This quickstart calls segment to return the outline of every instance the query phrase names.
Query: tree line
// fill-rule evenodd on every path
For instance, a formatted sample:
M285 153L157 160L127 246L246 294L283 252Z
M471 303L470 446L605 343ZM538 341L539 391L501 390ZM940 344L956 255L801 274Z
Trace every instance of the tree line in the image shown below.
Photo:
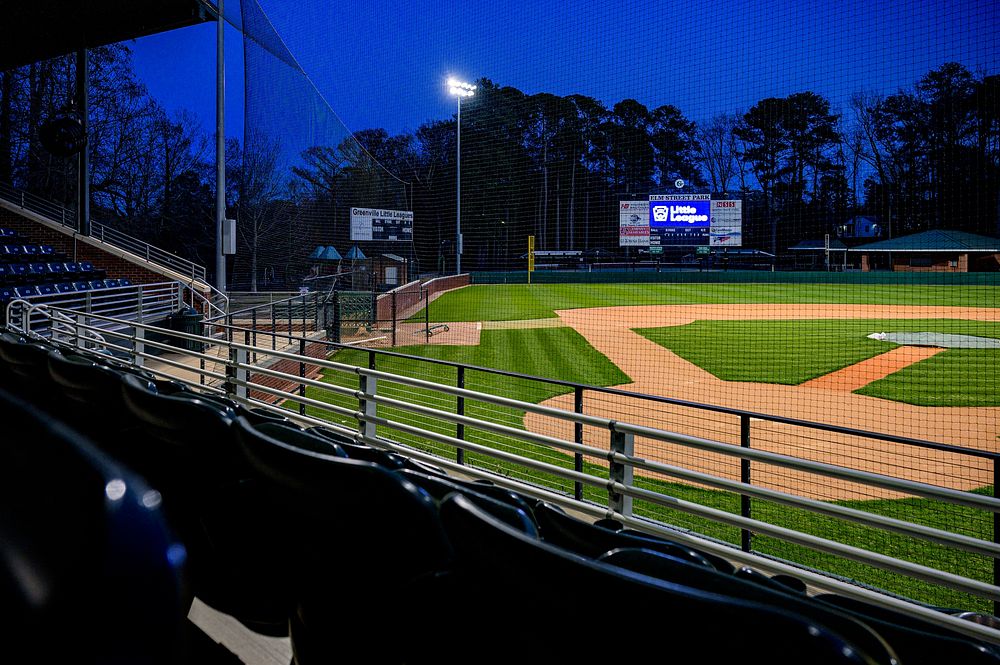
M461 130L463 269L511 267L526 250L526 236L535 235L537 249L617 249L618 201L676 191L674 181L684 179L685 190L744 200L744 245L780 254L799 241L840 234L851 216L877 216L885 238L938 227L997 235L1000 206L1000 79L948 62L892 95L858 93L843 110L815 91L759 100L754 106L696 123L671 104L651 108L632 98L610 105L586 95L531 94L481 78L475 97L463 102ZM245 136L227 140L228 214L239 222L239 251L232 269L235 281L254 289L265 272L289 287L306 275L317 243L348 247L350 206L413 209L415 220L413 252L422 272L453 269L456 192L456 118L424 122L416 131L393 135L379 127L348 133L335 145L289 146L248 108ZM214 138L189 111L168 113L135 76L127 44L91 50L91 151L94 218L212 268L214 247ZM75 201L76 159L55 159L40 146L37 128L73 97L75 59L68 56L0 73L0 180L70 205Z

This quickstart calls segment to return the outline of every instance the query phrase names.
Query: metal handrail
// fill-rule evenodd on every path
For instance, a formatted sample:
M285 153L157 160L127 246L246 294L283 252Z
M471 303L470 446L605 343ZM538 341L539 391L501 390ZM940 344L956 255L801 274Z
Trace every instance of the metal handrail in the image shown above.
M166 251L104 224L92 220L90 237L141 257L148 261L170 269L194 280L198 280L207 285L205 267ZM48 200L15 187L8 183L0 183L0 198L21 208L39 215L70 229L76 229L76 209Z
M221 357L178 349L146 339L149 332L166 333L181 339L206 342L208 338L139 323L113 332L99 326L117 320L103 315L92 315L93 322L76 319L70 327L72 333L91 342L90 333L104 334L107 348L130 355L136 365L154 356L138 349L142 343L225 366L225 373L194 368L175 360L164 364L223 381L227 394L245 404L274 410L303 423L317 424L325 421L276 407L251 395L251 390L349 418L358 423L353 439L455 466L450 460L419 452L377 432L376 425L458 449L464 449L609 492L604 514L634 523L630 508L613 497L627 496L703 517L718 523L744 529L991 600L1000 602L1000 586L804 532L695 503L636 485L622 470L637 469L669 474L693 482L719 486L738 494L766 499L835 519L843 519L976 553L994 560L1000 559L1000 547L996 543L850 507L837 506L787 492L778 492L746 481L739 483L722 478L636 457L623 442L638 434L657 440L803 470L811 473L846 479L864 486L882 487L1000 514L1000 499L836 465L740 447L660 429L594 416L319 358L232 341L214 341L223 347ZM430 406L413 404L378 391L383 382L408 386L503 407L538 413L608 432L608 448L597 447L537 433ZM606 477L567 468L519 454L516 450L501 450L455 436L425 429L395 415L375 411L378 404L509 436L513 439L580 453L609 463ZM358 388L342 387L283 371L277 365L261 366L249 361L259 355L358 377ZM250 379L253 373L278 378L288 385L320 388L357 400L357 407L339 406ZM1000 644L1000 631L939 615L936 622ZM591 510L597 506L535 486L534 491L547 492L566 506L584 506ZM71 313L49 305L35 305L39 312L50 317ZM483 476L484 470L458 465L461 471ZM745 561L751 553L731 550L732 556ZM488 476L503 484L519 482L498 476Z

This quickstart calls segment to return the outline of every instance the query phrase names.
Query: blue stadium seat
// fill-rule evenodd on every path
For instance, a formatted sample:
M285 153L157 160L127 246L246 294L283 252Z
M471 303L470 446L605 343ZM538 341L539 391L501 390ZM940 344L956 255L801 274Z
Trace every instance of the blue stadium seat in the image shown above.
M83 292L88 291L91 289L89 282L85 281L76 281L72 283L75 290L79 292Z
M3 286L0 289L0 301L5 303L10 301L14 299L16 295L13 287Z
M20 298L35 296L39 295L37 288L34 286L28 285L26 286L19 286L15 288L16 295Z
M0 227L0 241L7 241L8 238L16 238L18 234L13 229L5 228Z
M98 290L106 288L103 280L91 280L89 283L91 290Z
M120 278L119 281L119 285L123 287L130 286L134 285L133 284L131 280L127 278Z
M50 245L42 245L38 248L41 255L48 256L53 256L57 254L57 253L54 247Z
M74 275L80 274L80 268L78 263L74 262L67 262L63 264L64 266L65 272Z
M51 273L46 263L37 262L29 263L29 272L34 279L45 279L49 277Z
M5 244L2 248L2 253L10 260L17 260L24 254L22 246L14 244Z
M52 284L46 283L36 285L36 289L39 295L52 295L57 293L55 288Z
M48 262L47 265L49 272L54 276L62 276L66 272L64 264L60 262Z
M7 283L8 278L10 275L6 264L0 263L0 284L4 284Z
M30 273L28 265L23 263L13 263L7 265L8 280L14 283L23 283L27 281L30 275Z
M76 291L72 283L61 282L63 283L56 283L55 286L57 293L71 293Z
M118 279L105 279L103 281L105 288L116 288L120 286Z
M38 256L40 253L40 249L38 245L32 244L26 244L22 246L22 253L27 256L32 257Z

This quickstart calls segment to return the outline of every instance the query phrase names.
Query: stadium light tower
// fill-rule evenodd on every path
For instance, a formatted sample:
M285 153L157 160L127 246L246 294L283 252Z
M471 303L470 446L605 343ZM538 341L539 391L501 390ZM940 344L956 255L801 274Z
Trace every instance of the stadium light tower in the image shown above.
M457 206L456 229L456 274L461 274L461 258L463 247L461 228L461 147L460 134L461 112L461 101L463 97L471 97L475 94L476 86L453 78L448 78L449 94L456 96L458 105L457 122Z

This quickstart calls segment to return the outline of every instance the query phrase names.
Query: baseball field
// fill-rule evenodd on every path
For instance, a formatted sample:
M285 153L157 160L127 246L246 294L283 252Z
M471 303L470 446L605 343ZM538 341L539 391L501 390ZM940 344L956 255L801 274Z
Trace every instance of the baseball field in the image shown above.
M996 372L1000 341L1000 288L992 286L889 284L613 284L475 285L445 293L429 304L429 322L449 324L424 344L396 347L393 351L429 360L439 360L760 413L989 451L1000 451L1000 404ZM749 429L753 447L967 491L992 492L993 464L979 458L753 418ZM753 471L755 484L991 540L991 514L763 465ZM753 517L847 543L855 543L985 580L992 579L991 561L981 557L773 504L755 499ZM586 392L584 412L739 445L740 422L728 414L641 400L620 393ZM759 535L753 549L820 568L931 603L969 607L984 601ZM571 386L466 369L465 387L570 409L575 406ZM739 480L739 464L730 458L637 438L637 456ZM467 415L572 440L572 425L518 410L467 401ZM740 496L647 473L636 482L670 495L738 514ZM636 501L636 512L731 542L739 542L739 530L681 512ZM470 441L572 468L571 455L469 428L464 435ZM377 369L455 385L457 368L416 359L382 356ZM571 493L572 485L556 477L468 452L465 462ZM432 392L390 385L400 399L454 410L454 400ZM894 334L929 334L931 339L969 338L973 343L962 348L892 342ZM452 435L456 426L396 409L390 417ZM452 457L455 451L394 431L393 438ZM353 364L368 363L367 351L343 350L334 359ZM607 433L584 428L584 443L607 449ZM583 470L606 478L606 462L586 459ZM312 389L309 396L337 403L344 398ZM586 496L601 503L607 499L601 491L588 489ZM350 379L330 373L323 380L339 384ZM408 326L425 318L419 311Z

